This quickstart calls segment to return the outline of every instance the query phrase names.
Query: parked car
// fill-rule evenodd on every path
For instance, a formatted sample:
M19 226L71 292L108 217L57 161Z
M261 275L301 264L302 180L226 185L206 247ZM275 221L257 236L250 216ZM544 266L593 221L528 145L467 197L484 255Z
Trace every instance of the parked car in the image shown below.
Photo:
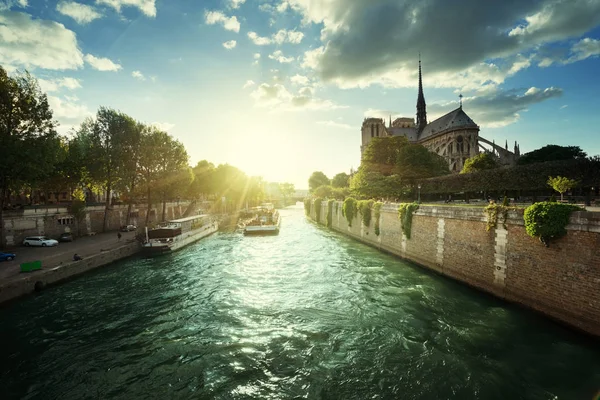
M70 242L74 241L74 238L73 234L69 232L65 232L60 235L58 239L59 242Z
M58 241L53 239L51 239L45 236L29 236L31 237L26 237L23 242L24 247L25 246L36 246L47 247L56 246L58 245Z
M120 231L123 232L136 231L137 227L134 225L123 225L125 226L121 226Z
M0 252L0 261L9 261L13 260L16 256L14 253L10 253Z

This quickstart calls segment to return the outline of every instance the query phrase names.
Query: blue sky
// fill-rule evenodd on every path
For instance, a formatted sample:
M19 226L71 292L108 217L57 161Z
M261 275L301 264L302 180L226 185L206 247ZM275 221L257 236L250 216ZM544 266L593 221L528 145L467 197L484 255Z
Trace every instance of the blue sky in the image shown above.
M0 0L0 65L11 71L26 68L38 77L51 102L62 133L66 133L103 105L119 109L141 121L158 124L186 145L192 164L202 159L231 164L272 181L289 181L304 189L311 171L321 170L330 176L360 165L360 127L364 117L415 117L418 55L420 51L429 121L458 106L458 94L464 94L464 109L481 127L481 136L499 143L519 141L523 153L547 144L578 145L591 155L600 154L600 103L597 96L600 91L600 0L513 0L482 2L478 0L409 2L401 0L218 0L90 0L84 1Z

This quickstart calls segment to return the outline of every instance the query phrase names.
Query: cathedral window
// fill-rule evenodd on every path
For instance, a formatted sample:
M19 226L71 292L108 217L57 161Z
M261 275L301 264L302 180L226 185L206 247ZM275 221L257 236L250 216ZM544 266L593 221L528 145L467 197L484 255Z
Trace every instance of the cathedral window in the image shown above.
M464 147L463 138L462 136L458 136L456 140L457 144L457 152L461 153L464 151Z

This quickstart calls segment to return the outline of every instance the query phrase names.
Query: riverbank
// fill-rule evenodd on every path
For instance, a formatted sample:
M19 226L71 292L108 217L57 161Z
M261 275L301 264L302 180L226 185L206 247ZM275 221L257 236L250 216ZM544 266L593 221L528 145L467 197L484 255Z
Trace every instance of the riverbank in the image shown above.
M348 236L499 297L537 311L555 320L600 338L600 302L596 295L600 289L600 213L581 211L572 214L567 235L552 242L547 248L538 240L527 235L525 231L522 212L510 211L505 226L500 221L495 229L486 232L487 217L482 207L467 207L423 205L414 213L410 238L404 234L398 217L397 204L387 204L382 208L379 222L374 219L366 227L359 216L354 217L350 227L342 212L342 203L332 206L331 228ZM327 203L323 201L318 223L325 225L327 221ZM311 207L311 219L317 220L315 210Z
M136 254L140 249L140 245L135 239L135 232L123 232L120 241L117 237L116 231L87 237L80 238L73 242L61 243L57 247L39 248L16 247L11 250L18 255L14 261L0 263L0 304L4 303L28 294L34 292L37 284L38 290L47 286L52 285L113 262ZM42 261L42 269L25 273L20 272L20 263L38 261ZM71 261L75 252L84 258L80 261Z

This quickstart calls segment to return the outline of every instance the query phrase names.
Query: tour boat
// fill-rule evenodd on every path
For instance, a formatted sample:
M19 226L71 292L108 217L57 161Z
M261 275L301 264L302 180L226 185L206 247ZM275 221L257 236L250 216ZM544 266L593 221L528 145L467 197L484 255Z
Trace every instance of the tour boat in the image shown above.
M252 209L248 212L254 216L242 223L244 235L278 235L280 228L281 218L277 210L275 210L272 204L268 203Z
M156 228L149 230L146 227L146 240L142 248L143 254L150 255L162 254L177 250L187 245L210 235L218 230L218 223L212 220L210 216L203 214L174 220L161 224Z

